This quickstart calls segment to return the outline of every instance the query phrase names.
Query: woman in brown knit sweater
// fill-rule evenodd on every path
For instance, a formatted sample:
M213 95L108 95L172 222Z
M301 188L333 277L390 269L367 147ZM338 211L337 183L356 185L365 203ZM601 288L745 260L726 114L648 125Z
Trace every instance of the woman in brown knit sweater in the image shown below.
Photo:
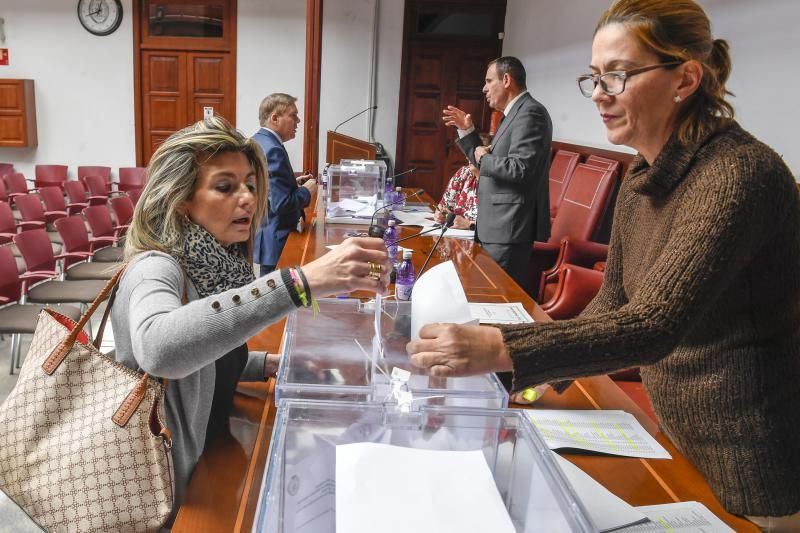
M606 373L638 365L664 432L704 475L718 499L729 512L748 516L758 524L800 529L800 447L794 435L800 424L800 204L792 174L777 154L742 129L733 119L733 109L725 100L730 64L727 42L711 38L710 24L703 10L692 0L618 0L603 15L595 31L590 75L579 77L580 90L595 102L611 143L629 145L639 152L623 183L617 203L603 288L580 317L564 321L497 328L453 325L429 325L421 330L422 339L407 346L413 362L435 376L452 376L513 369L515 390L546 382Z

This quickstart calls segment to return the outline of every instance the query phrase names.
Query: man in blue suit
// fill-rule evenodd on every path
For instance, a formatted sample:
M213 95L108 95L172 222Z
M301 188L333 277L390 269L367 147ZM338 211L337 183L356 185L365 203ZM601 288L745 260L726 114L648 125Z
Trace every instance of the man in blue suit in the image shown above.
M267 216L257 232L254 249L254 262L260 265L260 277L274 270L291 231L296 231L300 222L304 217L303 209L309 205L313 193L316 189L316 183L309 174L296 178L283 143L294 138L300 121L295 97L281 93L274 93L263 99L259 108L259 118L262 128L252 137L263 149L268 164L269 176L269 191Z

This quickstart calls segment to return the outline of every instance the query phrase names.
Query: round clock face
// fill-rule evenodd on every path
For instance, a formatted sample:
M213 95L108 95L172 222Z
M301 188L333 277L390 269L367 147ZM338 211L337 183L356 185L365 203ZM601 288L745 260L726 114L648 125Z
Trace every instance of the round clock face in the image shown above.
M115 31L121 23L123 14L121 0L78 0L77 10L78 18L85 29L93 34L101 36L108 35Z

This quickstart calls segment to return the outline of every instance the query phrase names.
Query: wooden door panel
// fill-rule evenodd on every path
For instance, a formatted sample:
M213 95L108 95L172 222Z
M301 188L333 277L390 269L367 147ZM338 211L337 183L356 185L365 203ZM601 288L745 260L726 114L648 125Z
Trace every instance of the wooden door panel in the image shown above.
M410 114L410 126L415 133L418 129L432 130L438 130L441 121L442 109L441 94L429 94L417 93L414 98Z
M186 66L186 54L182 52L160 51L147 51L142 53L142 123L144 144L143 149L144 162L148 162L154 150L170 134L187 125L187 107L185 70Z
M232 82L231 62L230 55L226 53L189 53L187 58L188 66L188 96L191 102L189 110L190 122L201 120L203 116L203 107L214 107L214 113L233 121L234 119L230 103L234 97Z
M443 44L435 47L429 43L410 43L409 48L409 61L406 91L406 112L403 123L402 139L398 170L414 167L418 170L405 183L411 186L421 187L438 200L453 173L466 163L466 158L456 144L457 133L455 128L445 126L442 120L442 109L448 105L454 105L471 114L478 132L488 131L490 111L482 93L487 63L494 57L495 49L485 46Z

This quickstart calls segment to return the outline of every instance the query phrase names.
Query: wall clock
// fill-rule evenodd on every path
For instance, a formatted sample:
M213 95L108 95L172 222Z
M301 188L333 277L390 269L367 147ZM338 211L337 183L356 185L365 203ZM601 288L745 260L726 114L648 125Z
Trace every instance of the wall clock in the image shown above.
M78 0L77 7L77 13L79 20L85 29L94 35L103 36L111 34L120 26L123 15L123 11L121 0Z

